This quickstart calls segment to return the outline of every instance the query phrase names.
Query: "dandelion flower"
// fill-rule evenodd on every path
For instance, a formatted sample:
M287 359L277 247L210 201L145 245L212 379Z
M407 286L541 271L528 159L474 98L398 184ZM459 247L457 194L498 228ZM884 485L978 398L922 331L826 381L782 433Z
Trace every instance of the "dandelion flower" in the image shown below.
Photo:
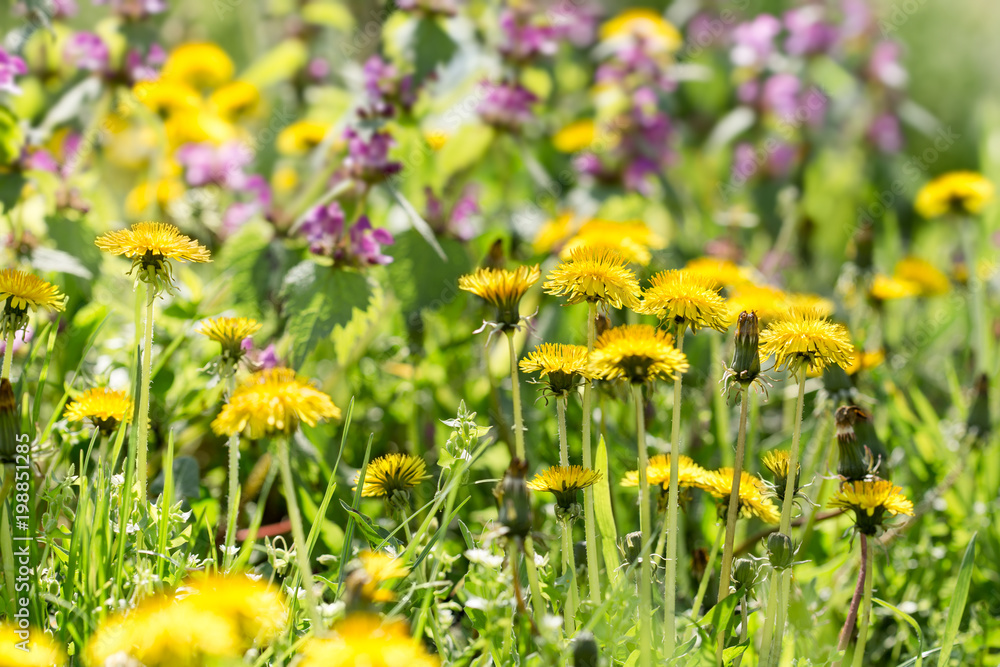
M119 423L127 423L130 419L133 408L133 404L124 391L114 390L103 387L89 389L71 402L64 411L64 417L69 421L75 422L87 419L106 436L110 435L115 429Z
M841 325L828 320L811 316L801 316L771 323L767 329L760 334L761 352L762 356L775 356L775 368L787 368L794 373L804 364L813 370L821 370L832 363L845 368L852 363L854 358L854 348L847 330Z
M578 386L581 380L590 378L589 355L586 346L542 343L526 357L520 360L519 365L521 370L529 373L536 372L545 379L552 396L565 397Z
M284 155L300 155L311 151L321 144L332 126L328 123L306 120L300 120L284 128L278 135L276 142L277 151Z
M590 246L611 248L619 252L626 261L645 266L651 262L650 250L666 247L666 241L641 221L626 221L622 222L600 219L593 219L584 223L575 235L566 242L560 254L561 259L566 260L571 259L573 251L581 247Z
M777 497L783 501L790 467L790 453L786 450L773 450L764 454L762 458L762 465L770 472ZM797 491L798 483L801 466L796 463L796 477L794 482L794 486Z
M220 435L232 436L248 428L250 438L255 439L277 433L290 434L296 430L301 421L313 427L321 420L339 418L341 413L328 395L297 377L294 371L286 368L272 368L254 373L236 389L212 425L214 432Z
M3 304L3 311L0 315L0 337L6 338L10 333L27 328L29 311L45 308L61 312L65 306L65 297L57 287L28 273L12 269L0 270L0 300Z
M755 312L760 322L764 323L785 317L788 312L788 295L781 290L769 286L751 285L745 285L738 288L728 301L729 310L731 319L735 319L741 312Z
M934 296L947 293L951 287L948 277L926 260L911 256L900 260L896 265L894 271L894 277L911 283L918 286L920 296Z
M653 52L663 52L672 53L679 49L683 41L681 34L675 26L654 10L641 8L626 10L604 23L600 31L601 40L607 42L630 41L641 41L646 48Z
M186 583L183 589L183 605L214 614L230 620L235 624L237 635L244 645L260 645L267 644L281 634L287 621L287 606L279 591L273 586L242 576L217 576L196 578Z
M922 187L917 195L914 206L918 213L925 218L935 218L949 213L978 215L994 198L994 185L979 173L968 171L957 171L944 174L934 179Z
M761 478L742 470L740 480L738 513L743 517L756 517L767 523L777 524L780 520L780 512L778 508L766 495L767 487ZM720 512L726 512L728 508L728 500L732 492L734 473L733 468L722 468L706 473L702 488L714 497L726 501L719 504Z
M853 375L863 370L869 370L882 364L885 360L885 352L881 349L859 352L856 348L854 361L844 369L847 375Z
M881 302L906 298L915 296L921 293L921 287L915 283L908 280L882 274L877 274L873 279L872 283L869 289L869 295L875 302Z
M713 282L695 274L690 274L683 270L671 270L658 273L652 277L650 287L643 292L643 300L637 312L658 316L658 318L689 327L693 331L706 326L723 332L728 327L730 318L725 301L719 293Z
M562 263L550 272L543 286L547 293L557 296L568 296L567 304L574 304L586 301L616 308L626 307L635 308L639 303L640 288L633 272L629 269L625 258L616 250L604 247L583 246L574 250L569 260Z
M746 269L740 267L732 261L713 257L701 257L690 260L684 267L684 271L689 274L703 279L717 288L730 287L747 283L749 279Z
M407 577L411 569L405 565L401 559L383 552L362 551L358 556L354 569L348 577L347 584L349 590L356 590L365 601L376 603L393 602L396 598L395 594L391 589L383 588L383 584Z
M678 483L680 488L688 488L692 487L701 488L704 483L707 471L687 456L681 455L678 460ZM658 454L649 459L647 467L647 479L650 486L660 485L666 489L669 482L671 461L669 454ZM627 471L621 482L621 487L637 487L639 483L639 474L637 470Z
M389 505L395 509L402 510L409 506L410 492L421 482L431 477L427 472L425 462L422 458L402 453L393 453L374 459L368 464L362 490L362 497L384 497ZM353 480L356 486L360 474L360 470Z
M519 307L522 297L539 280L540 274L538 265L522 266L513 271L493 268L480 268L474 273L462 276L459 280L460 289L473 293L492 305L496 311L495 323L503 329L512 329L517 327L521 320Z
M221 357L217 365L222 373L231 372L247 353L243 342L261 329L261 324L252 318L240 317L219 317L204 321L197 331L221 345Z
M834 302L824 297L818 295L807 293L788 293L786 296L786 303L787 313L785 317L797 315L811 315L817 317L828 317L834 314L835 308Z
M154 81L143 81L136 83L133 89L133 94L141 104L155 113L165 117L183 110L196 110L202 105L201 95L193 88L184 82L161 79Z
M171 288L173 279L171 266L167 260L202 262L211 262L209 251L196 241L180 233L177 227L169 224L156 222L140 222L133 225L128 229L109 232L99 237L95 243L100 249L115 255L123 255L133 259L132 271L138 270L135 278L155 287L157 291Z
M411 637L405 623L401 621L381 623L377 616L368 614L352 614L335 626L331 636L322 638L312 637L302 646L300 667L355 667L362 665L373 667L439 667L439 660L427 652L420 640Z
M839 491L829 502L829 506L850 509L855 513L857 530L866 535L874 535L882 524L886 511L891 515L901 514L913 516L913 504L902 492L901 488L893 485L889 480L870 480L845 482Z
M45 667L62 666L66 664L66 657L62 649L52 641L48 635L34 628L29 630L27 639L23 638L17 633L24 630L11 624L5 623L0 626L0 667Z
M234 64L226 52L216 44L205 42L193 42L180 45L171 51L163 67L162 79L180 81L196 88L214 88L230 80L234 71Z
M566 125L553 136L552 143L557 150L564 153L573 153L586 149L593 143L596 136L596 123L591 119L582 119Z
M565 242L573 233L574 214L570 213L563 213L556 218L548 221L542 225L536 234L533 243L533 248L537 254L548 253Z
M623 378L634 384L639 384L665 378L673 379L679 374L686 372L689 366L686 356L674 347L672 335L648 325L626 325L609 329L598 338L591 359L592 371L596 377L608 380Z
M551 492L556 497L557 514L561 517L575 517L580 514L581 508L578 502L578 492L595 484L602 477L601 473L578 465L570 466L553 466L537 474L531 481L527 482L527 487L536 492Z
M209 105L221 116L228 119L236 119L253 111L258 105L260 101L260 93L257 87L248 82L238 80L229 83L212 92L209 98Z

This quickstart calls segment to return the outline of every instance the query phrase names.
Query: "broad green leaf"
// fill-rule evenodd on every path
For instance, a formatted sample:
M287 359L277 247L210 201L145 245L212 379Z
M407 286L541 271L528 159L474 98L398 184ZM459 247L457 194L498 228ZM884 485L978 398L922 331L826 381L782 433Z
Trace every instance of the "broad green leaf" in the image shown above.
M492 144L495 137L495 132L491 127L477 123L469 123L460 126L452 136L448 137L445 144L437 151L435 177L439 188L443 186L451 176L471 166L483 158Z
M965 552L960 568L949 608L945 631L938 660L938 667L944 667L949 664L951 651L954 644L965 609L975 562L976 533L974 533Z
M436 20L429 18L421 18L418 23L415 33L414 57L415 63L414 84L418 85L432 73L441 64L448 62L457 50L457 45Z
M248 223L226 241L216 259L235 301L252 310L248 314L261 316L261 304L270 301L270 294L280 288L278 280L287 261L287 254L281 245L271 243L273 233L266 223Z
M189 456L179 456L174 459L172 468L173 484L172 498L176 501L196 498L200 497L200 468L197 460ZM149 490L151 496L156 497L164 491L165 481L165 471L161 471L159 475L150 483Z
M727 667L733 664L737 657L741 656L748 649L750 641L748 640L739 644L724 649L723 654L723 664Z
M618 563L620 558L617 548L617 534L612 505L609 483L609 468L606 444L602 435L599 440L595 457L595 471L601 472L601 479L594 487L595 516L601 536L603 554L612 580L618 579L619 571L613 564Z
M320 341L328 339L335 326L343 326L351 320L355 308L362 311L367 308L371 294L370 287L365 277L359 273L320 265L310 260L306 260L295 267L286 276L282 292L289 320L287 329L292 341L291 362L292 367L299 367Z
M467 251L460 242L450 239L440 239L441 246L448 258L448 262L442 262L432 247L428 245L416 230L409 230L397 236L391 249L394 261L387 267L395 295L400 301L405 312L410 313L427 308L435 309L453 302L458 294L457 282L460 276L470 271L472 264Z

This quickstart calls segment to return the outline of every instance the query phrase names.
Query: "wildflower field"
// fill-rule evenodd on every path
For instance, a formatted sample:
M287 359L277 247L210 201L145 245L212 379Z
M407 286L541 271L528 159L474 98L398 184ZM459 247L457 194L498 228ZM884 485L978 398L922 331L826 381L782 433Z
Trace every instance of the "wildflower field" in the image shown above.
M238 665L311 667L994 666L1000 664L1000 442L995 424L1000 368L1000 122L995 37L1000 11L990 3L842 0L592 2L579 0L0 0L0 667L198 667Z

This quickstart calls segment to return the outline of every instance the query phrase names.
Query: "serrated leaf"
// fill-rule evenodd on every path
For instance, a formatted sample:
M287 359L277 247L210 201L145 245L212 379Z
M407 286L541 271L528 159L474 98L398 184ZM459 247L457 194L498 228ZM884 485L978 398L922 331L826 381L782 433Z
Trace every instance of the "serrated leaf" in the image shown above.
M441 64L448 62L457 50L457 45L436 20L429 18L420 18L415 33L414 58L415 64L414 83L418 86Z
M320 341L329 338L335 326L342 326L350 322L355 309L363 311L367 308L371 297L371 291L366 278L359 273L320 265L307 259L292 269L285 278L282 293L288 316L288 331L292 340L291 362L293 367L299 367Z
M433 248L426 243L417 231L409 230L397 236L391 250L394 262L387 266L393 290L405 312L410 313L426 308L433 309L452 302L456 298L458 278L471 270L471 261L465 248L461 243L452 239L441 239L440 243L448 259L443 263Z

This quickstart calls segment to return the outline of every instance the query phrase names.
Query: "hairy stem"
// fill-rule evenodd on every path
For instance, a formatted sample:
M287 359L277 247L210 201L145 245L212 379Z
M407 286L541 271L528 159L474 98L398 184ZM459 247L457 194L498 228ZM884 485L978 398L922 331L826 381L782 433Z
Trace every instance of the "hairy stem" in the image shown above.
M224 567L227 571L231 568L235 553L235 537L239 504L240 489L239 484L239 450L240 438L238 432L228 437L228 491L227 526L225 540ZM228 397L232 397L235 387L235 372L228 379L227 393Z
M667 521L667 550L665 558L666 568L664 588L665 599L664 648L663 658L668 660L672 658L676 644L676 622L675 618L676 600L676 585L678 533L677 528L678 521L679 485L680 427L681 411L682 375L678 374L674 384L670 462L670 474L668 490ZM684 335L686 326L683 322L677 325L676 348L683 352Z
M546 611L546 606L541 591L537 569L535 562L535 553L531 536L529 535L524 538L524 545L526 568L530 588L532 597L532 606L534 613L536 624L541 622L544 618Z
M575 556L573 552L572 525L569 517L562 520L562 541L563 555L562 559L564 574L568 574L570 583L567 600L564 609L564 621L568 637L576 633L576 613L579 596L576 577Z
M12 363L15 331L12 328L7 334L5 351L3 357L2 374L0 374L0 379L9 379Z
M521 405L519 380L517 366L517 357L514 344L514 331L508 331L507 335L510 360L510 370L512 385L512 395L514 415L514 429L515 447L516 457L523 461L526 461L526 455L524 439L523 419Z
M147 490L147 461L148 439L149 405L149 393L152 359L153 323L153 306L155 298L155 290L152 285L146 284L146 301L142 353L140 385L140 399L137 412L136 426L137 430L136 453L136 469L141 501L145 502Z
M768 591L765 608L766 617L760 647L760 656L758 662L758 667L768 667L771 660L771 654L772 640L775 624L775 618L777 614L777 597L779 578L780 575L778 571L772 569L768 579L769 580Z
M862 667L870 622L872 603L873 581L873 549L867 549L865 561L867 570L865 579L864 594L858 640L856 645L852 667ZM862 545L866 544L866 536L862 535Z
M640 525L641 537L641 554L639 594L640 598L639 613L640 665L647 667L652 666L652 575L650 549L653 538L651 524L648 481L647 476L648 456L646 446L643 396L641 384L632 384L632 390L636 413L637 435Z
M560 465L565 466L570 466L569 458L567 437L566 414L566 409L567 397L558 397L556 400L558 423L558 433L560 449Z
M737 444L735 455L733 479L727 514L725 543L721 568L718 601L722 601L729 593L729 584L732 568L734 549L736 523L739 513L739 498L741 478L744 460L748 409L747 405L749 396L745 388L741 388L738 395L741 403L740 417Z

